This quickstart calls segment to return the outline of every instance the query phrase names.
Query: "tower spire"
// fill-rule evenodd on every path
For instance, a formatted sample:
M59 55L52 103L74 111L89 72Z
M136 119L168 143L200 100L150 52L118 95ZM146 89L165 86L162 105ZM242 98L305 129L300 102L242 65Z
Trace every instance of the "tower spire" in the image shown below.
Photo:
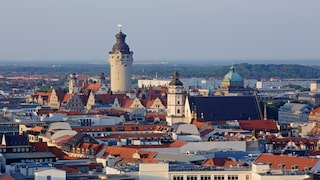
M120 23L116 26L118 26L120 32L122 32L122 26L124 26Z

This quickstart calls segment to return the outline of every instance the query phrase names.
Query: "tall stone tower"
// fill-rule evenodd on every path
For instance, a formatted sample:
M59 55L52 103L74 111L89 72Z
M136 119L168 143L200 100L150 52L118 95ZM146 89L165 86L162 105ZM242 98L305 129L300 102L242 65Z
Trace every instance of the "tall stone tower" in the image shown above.
M112 49L113 50L109 52L110 72L111 90L113 93L123 93L128 92L131 88L131 71L133 60L133 53L129 48L125 41L126 36L123 32L122 34L121 25L120 27L120 31L119 33L115 35L116 39L116 43L114 45Z
M79 93L78 75L75 73L71 74L70 73L69 80L69 94L78 93Z
M185 94L183 90L183 84L179 79L179 75L177 71L174 71L173 75L173 79L169 84L167 95L167 116L166 118L167 124L171 126L172 124L177 123L184 122L185 120L184 116L185 100Z

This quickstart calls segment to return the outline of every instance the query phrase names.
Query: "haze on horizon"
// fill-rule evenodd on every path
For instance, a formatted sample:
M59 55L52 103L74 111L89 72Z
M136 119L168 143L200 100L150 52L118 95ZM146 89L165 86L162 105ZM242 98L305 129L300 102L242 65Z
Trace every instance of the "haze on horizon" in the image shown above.
M0 62L15 61L29 62L34 61L52 61L69 62L82 61L107 62L107 55L115 42L115 34L119 32L117 24L123 24L123 31L127 36L126 40L134 54L134 61L175 61L179 62L196 60L215 61L221 61L226 60L236 62L242 60L247 60L263 62L267 60L278 61L305 60L320 60L320 25L319 21L320 15L320 1L316 0L303 1L299 0L264 0L260 1L238 0L223 1L213 0L194 1L190 0L158 1L139 0L135 1L107 1L71 0L67 1L59 0L52 1L46 0L41 1L31 0L25 1L3 0L0 4Z

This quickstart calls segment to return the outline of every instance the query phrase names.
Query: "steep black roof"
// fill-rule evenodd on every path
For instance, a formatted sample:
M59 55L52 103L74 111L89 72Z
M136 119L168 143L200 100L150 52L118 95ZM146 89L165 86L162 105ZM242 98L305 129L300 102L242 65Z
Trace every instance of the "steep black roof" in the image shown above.
M26 135L15 135L7 134L3 134L1 137L0 142L1 140L1 144L4 143L3 141L2 143L3 137L3 135L5 139L4 140L7 147L8 146L25 146L29 145L28 138Z
M215 121L238 120L243 120L254 119L256 120L261 119L262 116L259 107L259 103L255 96L217 96L203 97L189 96L189 105L191 109L195 109L197 118L200 121Z

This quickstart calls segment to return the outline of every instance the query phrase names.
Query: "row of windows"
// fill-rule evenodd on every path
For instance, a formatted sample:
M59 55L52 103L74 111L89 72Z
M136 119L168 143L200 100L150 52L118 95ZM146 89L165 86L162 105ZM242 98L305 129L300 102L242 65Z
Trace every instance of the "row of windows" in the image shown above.
M186 175L188 176L180 175L174 175L173 178L173 180L199 180L197 179L202 180L211 180L212 178L212 176L210 175L200 175L200 177L199 179L197 175ZM225 180L225 175L213 175L213 180ZM239 180L238 175L227 175L227 176L226 180ZM248 180L249 179L249 175L246 175L246 179Z
M129 58L129 55L122 55L122 58ZM119 57L121 56L117 56L117 59L121 58ZM114 56L111 56L111 58L114 58Z
M29 148L26 148L23 147L19 148L13 148L13 152L29 152Z

